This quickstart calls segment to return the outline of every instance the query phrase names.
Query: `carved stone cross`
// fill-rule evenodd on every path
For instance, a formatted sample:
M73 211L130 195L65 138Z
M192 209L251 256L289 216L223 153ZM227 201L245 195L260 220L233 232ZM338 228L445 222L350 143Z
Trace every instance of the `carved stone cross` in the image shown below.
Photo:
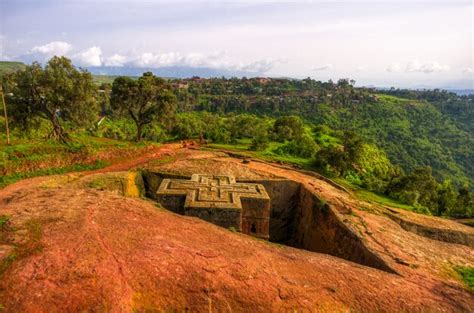
M196 216L218 225L225 227L233 227L238 231L260 237L264 238L268 238L270 199L263 185L254 183L237 183L234 177L229 175L213 175L193 174L190 180L174 179L163 179L157 192L158 200L162 203L164 207L176 212L181 213L185 215Z

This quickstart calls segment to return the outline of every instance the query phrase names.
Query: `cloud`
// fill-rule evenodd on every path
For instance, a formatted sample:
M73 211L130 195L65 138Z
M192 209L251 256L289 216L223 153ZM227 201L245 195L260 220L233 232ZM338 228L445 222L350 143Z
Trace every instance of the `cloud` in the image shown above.
M314 71L324 71L329 70L333 68L333 65L331 64L327 64L311 69Z
M474 73L474 69L470 67L466 67L468 68L464 68L462 72L465 74L472 74Z
M53 55L61 56L65 55L72 49L72 45L66 42L62 41L54 41L47 44L40 46L36 46L31 49L32 54L33 53L38 53L43 54L47 56L55 56Z
M367 71L368 67L365 65L361 65L356 67L356 72L362 72Z
M401 63L395 62L393 63L389 66L386 69L387 72L401 72L402 70L402 68L400 64Z
M450 67L447 65L440 64L439 62L433 61L427 61L423 62L416 59L411 61L410 61L404 66L397 62L392 63L389 67L385 68L387 72L393 72L398 73L402 72L411 73L424 73L426 74L444 72L449 71Z
M413 60L408 63L405 70L407 72L420 72L428 74L430 73L437 72L444 72L449 70L449 66L447 65L443 65L437 62L431 62L433 61L425 62L421 62L418 60Z
M141 67L154 67L171 66L176 65L181 63L185 63L185 57L181 56L180 53L175 52L163 53L159 53L145 52L140 55L133 61L134 65ZM197 55L193 58L196 59Z
M58 41L54 41L41 46L34 46L27 55L22 56L22 60L35 61L33 60L45 61L54 55L64 55L72 59L73 63L83 67L96 66L132 66L146 68L155 68L171 66L205 67L217 69L244 71L263 73L267 72L276 66L277 64L287 62L283 59L263 59L246 62L237 61L229 55L227 51L217 51L206 54L193 52L185 54L178 52L146 52L142 53L125 55L117 53L107 56L103 56L100 46L93 46L83 50L78 51L72 51L72 45L66 42ZM5 57L0 51L0 57ZM0 45L3 40L0 36Z
M73 55L72 59L78 63L83 66L101 66L102 64L101 56L102 54L101 48L96 46L93 46L74 55Z
M264 73L269 71L277 65L280 61L279 60L267 59L263 59L265 60L260 60L246 65L241 68L242 70L254 72L260 72Z
M113 54L113 55L106 58L105 57L104 64L106 66L115 66L120 67L124 66L127 60L127 57L119 54Z
M268 71L281 61L280 60L266 59L259 60L248 63L241 63L232 62L229 58L226 51L220 51L206 55L199 53L194 53L182 54L178 52L155 53L149 52L143 53L133 59L130 63L135 66L142 67L149 67L156 68L170 66L210 67L211 68L231 70L239 70L264 73Z

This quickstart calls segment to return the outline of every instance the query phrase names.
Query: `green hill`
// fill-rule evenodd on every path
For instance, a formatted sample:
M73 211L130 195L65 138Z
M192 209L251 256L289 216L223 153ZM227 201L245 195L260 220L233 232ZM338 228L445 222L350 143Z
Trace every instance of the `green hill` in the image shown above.
M379 93L375 90L354 87L346 80L342 80L337 83L316 81L307 79L301 81L284 79L272 79L264 82L258 79L215 79L198 82L189 82L187 102L196 104L191 110L203 110L217 113L244 112L277 117L291 114L300 116L308 122L318 125L323 124L337 130L350 130L356 132L369 142L385 150L392 163L401 166L407 173L420 166L431 166L436 177L440 179L448 178L460 185L474 179L474 139L472 115L474 104L470 98L439 91L401 93L396 96Z
M14 72L14 71L23 69L25 66L25 64L21 62L20 62L1 61L0 62L0 78L6 73L10 72Z

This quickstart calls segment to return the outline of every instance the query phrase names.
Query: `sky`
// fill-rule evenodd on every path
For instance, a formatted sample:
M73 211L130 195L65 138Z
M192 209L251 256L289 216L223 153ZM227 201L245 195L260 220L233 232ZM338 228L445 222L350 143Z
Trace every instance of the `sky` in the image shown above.
M359 1L355 0L337 1L202 1L86 0L0 0L0 60L37 61L44 62L54 55L66 55L78 66L123 66L146 67L179 66L208 67L220 69L259 72L266 76L303 78L309 77L319 80L350 78L356 80L358 85L388 86L415 88L425 87L474 88L474 1Z

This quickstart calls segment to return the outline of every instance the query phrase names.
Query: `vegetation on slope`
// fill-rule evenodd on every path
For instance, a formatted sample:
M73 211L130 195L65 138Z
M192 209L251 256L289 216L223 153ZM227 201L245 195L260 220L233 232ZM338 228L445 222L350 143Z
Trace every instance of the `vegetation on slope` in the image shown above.
M392 162L407 171L411 171L420 166L431 166L434 174L438 179L448 178L460 186L474 179L474 136L472 132L441 112L438 107L422 98L406 99L377 93L373 90L353 87L348 80L341 80L336 83L330 82L323 83L309 79L301 80L273 79L264 81L257 79L224 79L196 80L187 81L188 87L180 89L180 96L183 103L182 110L200 110L218 113L252 113L262 116L272 116L297 115L311 123L327 125L336 130L351 130L356 132L367 141L378 146L384 150ZM459 105L459 116L473 108L474 104L471 98L450 94L452 98L464 105ZM466 124L472 124L472 118L466 118Z
M14 72L18 70L21 70L25 68L25 64L21 62L1 61L0 62L0 80L5 74Z
M463 266L459 266L455 267L456 272L460 275L462 279L472 292L474 292L474 269L473 267Z

